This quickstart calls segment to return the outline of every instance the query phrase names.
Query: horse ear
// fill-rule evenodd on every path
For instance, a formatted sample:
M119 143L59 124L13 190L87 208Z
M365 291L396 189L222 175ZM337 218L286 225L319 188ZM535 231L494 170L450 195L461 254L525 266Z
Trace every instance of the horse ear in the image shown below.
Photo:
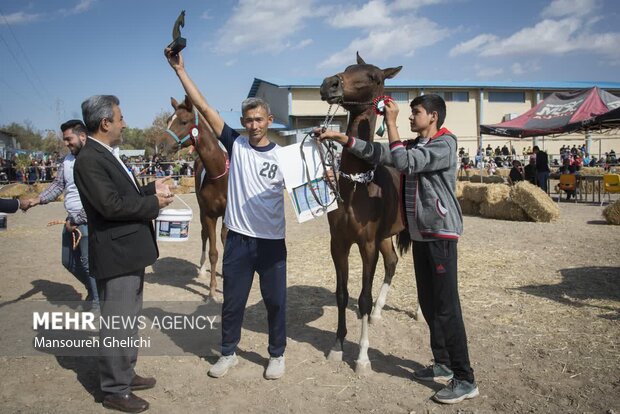
M177 109L179 104L178 104L177 100L173 97L171 97L171 103L172 107L176 110Z
M389 68L383 69L385 79L390 79L394 77L401 71L402 67L403 66L399 66L394 68Z
M192 102L188 95L185 95L185 99L184 104L188 109L190 111L192 110L193 106Z
M361 64L366 64L366 63L361 57L359 54L359 52L356 52L357 64L363 65Z

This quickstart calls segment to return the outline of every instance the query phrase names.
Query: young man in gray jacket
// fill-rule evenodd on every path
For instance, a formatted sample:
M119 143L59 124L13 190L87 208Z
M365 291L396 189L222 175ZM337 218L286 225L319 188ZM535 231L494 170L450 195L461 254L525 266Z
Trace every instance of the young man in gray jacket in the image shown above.
M450 381L448 385L433 396L436 401L451 404L476 397L479 393L469 359L466 334L462 316L458 292L457 269L457 242L463 228L461 210L455 194L456 179L458 164L456 136L442 126L446 115L445 101L438 95L430 94L417 97L411 102L410 130L419 136L412 141L402 142L396 126L398 107L395 102L387 102L385 108L385 121L388 133L389 145L368 142L331 131L324 131L319 138L338 141L346 147L350 152L369 163L390 165L406 175L403 197L408 230L413 244L414 265L419 303L430 330L434 364L414 373L414 377L423 381Z

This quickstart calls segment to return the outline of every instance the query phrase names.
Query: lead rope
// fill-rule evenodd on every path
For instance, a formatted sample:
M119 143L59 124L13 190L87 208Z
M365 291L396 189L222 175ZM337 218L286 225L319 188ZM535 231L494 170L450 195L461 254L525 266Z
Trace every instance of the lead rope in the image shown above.
M337 164L337 157L335 153L335 146L332 144L326 144L318 141L317 137L312 136L311 132L307 132L300 144L300 153L309 188L312 195L318 205L325 209L332 205L336 201L342 202L342 198L340 194L338 180L327 179L326 183L333 193L335 197L331 202L325 203L320 195L320 188L316 188L311 184L314 180L310 173L307 161L303 150L305 142L309 138L313 139L319 154L320 161L325 172L330 166L335 175L339 167ZM333 105L330 103L327 114L321 127L321 131L325 131L332 121L341 105L337 105L336 109L332 114L331 110Z

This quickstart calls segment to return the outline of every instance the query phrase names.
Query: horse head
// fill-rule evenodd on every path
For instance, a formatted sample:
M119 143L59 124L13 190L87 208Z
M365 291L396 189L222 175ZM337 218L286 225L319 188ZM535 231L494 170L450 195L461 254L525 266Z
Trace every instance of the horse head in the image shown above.
M174 113L168 118L167 125L167 135L157 146L165 153L174 152L191 145L194 145L199 135L199 125L200 121L199 116L188 96L185 96L185 100L179 104L175 98L171 98L171 104L174 109Z
M385 80L392 78L398 74L402 68L402 65L394 68L381 69L373 65L366 63L357 52L357 64L347 67L344 72L325 78L320 89L321 99L331 104L339 104L349 111L359 113L369 108L372 104L375 98L383 95Z

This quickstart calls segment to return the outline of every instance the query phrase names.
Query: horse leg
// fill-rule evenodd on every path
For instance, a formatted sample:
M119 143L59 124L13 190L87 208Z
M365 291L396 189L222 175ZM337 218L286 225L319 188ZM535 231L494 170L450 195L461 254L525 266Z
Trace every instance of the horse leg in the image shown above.
M221 234L220 233L221 238L222 246L225 246L228 230L228 229L224 222L223 218L222 217Z
M360 253L362 257L363 268L362 283L362 290L358 302L362 325L359 346L359 353L356 365L355 372L359 375L367 374L371 372L371 363L368 357L369 340L368 331L369 318L372 308L372 285L378 259L379 250L377 248L375 241L365 241L367 242L360 246Z
M347 333L346 322L346 309L348 305L349 294L348 293L348 260L351 244L343 241L337 240L332 235L331 242L331 255L336 271L337 286L336 289L336 295L338 311L338 326L336 336L336 341L328 355L328 359L332 361L343 361L344 341Z
M382 318L381 312L385 304L392 280L395 273L397 262L398 264L398 256L394 248L391 237L381 241L379 248L383 258L385 275L384 280L370 318L370 323L375 323Z
M210 274L210 294L211 298L215 298L217 285L216 274L216 267L218 259L217 242L216 233L217 217L213 218L209 217L207 220L208 226L209 250Z
M200 262L200 267L198 275L198 279L202 279L206 278L206 269L207 247L207 242L209 239L208 217L201 211L200 215L201 221L201 230L202 248L202 252Z

